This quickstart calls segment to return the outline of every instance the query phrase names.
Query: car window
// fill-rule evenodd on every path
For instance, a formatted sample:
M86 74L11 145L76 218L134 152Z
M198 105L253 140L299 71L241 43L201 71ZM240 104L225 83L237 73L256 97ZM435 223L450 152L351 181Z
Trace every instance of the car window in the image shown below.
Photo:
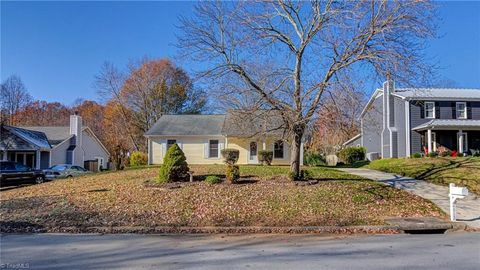
M15 169L18 171L29 171L30 169L30 168L20 163L15 163Z
M67 166L65 165L55 165L49 168L52 170L54 170L63 171L67 169Z
M72 166L72 169L79 171L83 171L81 172L86 171L85 169L79 166Z
M0 171L8 171L15 170L15 166L13 162L1 162L0 165Z

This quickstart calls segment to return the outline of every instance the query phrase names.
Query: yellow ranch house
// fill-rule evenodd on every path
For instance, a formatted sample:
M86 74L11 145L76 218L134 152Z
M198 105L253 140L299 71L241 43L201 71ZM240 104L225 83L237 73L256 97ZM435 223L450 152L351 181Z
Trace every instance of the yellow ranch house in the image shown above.
M247 113L237 110L232 110L224 114L194 115L163 115L145 135L148 141L148 164L161 164L165 153L169 147L176 143L183 151L189 164L222 164L223 160L220 151L225 148L239 149L240 154L238 164L259 164L258 153L261 150L273 151L273 165L290 165L290 149L288 141L284 139L284 130L281 126L280 117L267 112ZM301 164L303 164L303 142L301 153Z

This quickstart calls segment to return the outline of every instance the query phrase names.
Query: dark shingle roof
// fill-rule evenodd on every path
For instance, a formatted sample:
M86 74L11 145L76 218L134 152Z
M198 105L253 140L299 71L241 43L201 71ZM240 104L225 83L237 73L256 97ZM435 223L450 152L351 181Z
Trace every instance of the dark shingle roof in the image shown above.
M68 126L30 126L26 127L21 127L29 130L41 132L45 134L48 140L51 145L56 145L64 141L70 137L71 136L70 131L70 127Z
M145 134L146 136L159 135L221 135L222 127L225 119L225 115L163 115Z
M2 125L0 133L0 149L30 150L35 149L35 150L44 149L50 149L51 147L47 139L47 138L43 132L35 131L17 127Z

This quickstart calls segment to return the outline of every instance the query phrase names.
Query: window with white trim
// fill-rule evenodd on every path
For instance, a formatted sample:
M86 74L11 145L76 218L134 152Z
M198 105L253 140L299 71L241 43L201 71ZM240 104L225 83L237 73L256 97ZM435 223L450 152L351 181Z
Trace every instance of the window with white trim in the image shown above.
M176 143L176 140L172 139L168 139L170 140L167 140L167 152L168 150L168 149Z
M218 151L219 153L219 140L210 140L209 143L209 158L218 158L219 156Z
M435 118L435 102L425 102L424 107L425 114L425 118Z
M466 102L457 102L456 105L456 118L459 119L467 119L467 109Z
M274 143L274 159L283 159L284 157L284 145L283 141L279 140Z

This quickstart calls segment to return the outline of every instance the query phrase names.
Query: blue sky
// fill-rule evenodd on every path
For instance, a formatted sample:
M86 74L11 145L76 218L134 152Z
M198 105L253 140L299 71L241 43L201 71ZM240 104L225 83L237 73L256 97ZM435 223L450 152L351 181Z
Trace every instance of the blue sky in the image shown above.
M178 15L191 15L194 2L7 2L1 1L1 81L14 73L20 76L35 99L63 102L70 105L77 98L98 100L97 92L92 85L95 75L104 61L110 61L123 68L129 61L148 56L154 58L170 57L176 58L175 34ZM480 1L463 2L440 2L439 39L431 42L427 54L437 59L441 67L441 76L454 82L459 87L480 87ZM180 63L187 71L191 71L192 63Z

